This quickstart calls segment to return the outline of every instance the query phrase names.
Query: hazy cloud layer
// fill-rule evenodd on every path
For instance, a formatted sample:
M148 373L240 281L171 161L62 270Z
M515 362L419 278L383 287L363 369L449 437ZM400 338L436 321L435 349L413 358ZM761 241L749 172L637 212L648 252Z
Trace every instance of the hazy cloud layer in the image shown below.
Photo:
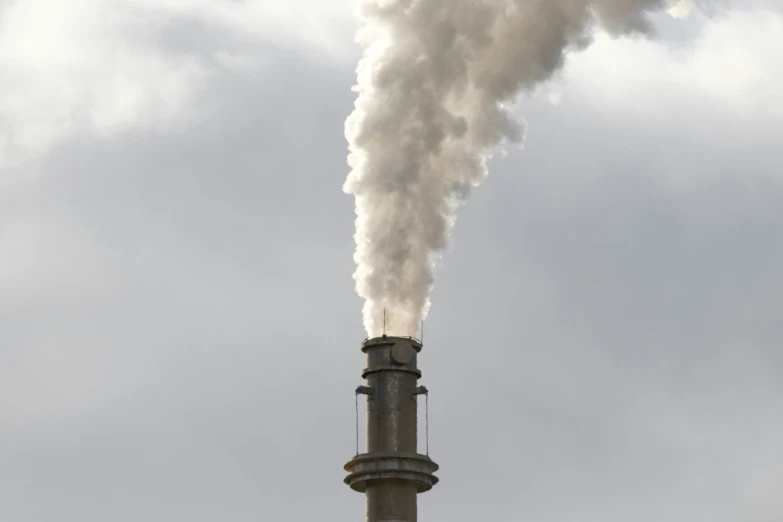
M77 5L49 0L4 1L0 6L0 74L4 79L0 88L0 165L7 167L21 163L68 137L84 133L99 139L139 127L151 132L176 130L200 122L205 110L197 101L208 81L215 82L230 69L253 68L260 60L252 44L277 40L288 46L306 45L312 55L338 56L350 49L349 42L337 40L341 25L348 24L350 10L324 6L324 2L308 1L298 3L295 11L285 2L232 2L159 0L82 0ZM191 29L185 33L181 31L183 24Z
M783 129L775 83L780 16L757 10L665 28L685 35L675 45L605 40L567 64L561 80L519 105L530 125L525 149L494 160L488 180L465 207L439 274L421 362L430 397L430 454L442 465L440 485L420 498L420 520L514 520L779 522L783 516L779 492L783 483L781 326L783 202L778 141ZM353 388L360 383L362 327L352 283L353 203L340 189L347 172L342 121L351 109L353 75L351 61L327 62L295 49L285 50L172 10L166 31L158 32L153 57L189 56L193 63L214 64L219 50L230 67L213 65L171 127L134 120L112 134L93 126L69 127L40 154L30 151L0 178L0 519L18 522L168 521L362 519L364 498L344 487L342 465L354 452ZM602 74L613 75L613 93L600 90Z

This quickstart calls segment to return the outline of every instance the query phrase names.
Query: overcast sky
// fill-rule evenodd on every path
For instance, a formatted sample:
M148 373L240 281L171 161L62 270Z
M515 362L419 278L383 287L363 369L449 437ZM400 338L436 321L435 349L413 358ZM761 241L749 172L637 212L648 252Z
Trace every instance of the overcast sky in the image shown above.
M0 0L0 520L10 522L110 522L363 520L365 500L342 483L342 466L354 453L354 389L360 382L361 302L352 288L354 201L340 190L348 170L342 123L351 110L356 58L350 2L171 0ZM492 161L490 178L461 210L451 245L438 272L420 365L430 394L430 454L441 466L439 486L419 499L421 521L652 522L780 522L783 518L783 172L783 6L779 0L736 2L732 10L680 19L658 15L658 40L611 40L599 35L592 49L570 58L562 75L518 104L530 127L524 148Z

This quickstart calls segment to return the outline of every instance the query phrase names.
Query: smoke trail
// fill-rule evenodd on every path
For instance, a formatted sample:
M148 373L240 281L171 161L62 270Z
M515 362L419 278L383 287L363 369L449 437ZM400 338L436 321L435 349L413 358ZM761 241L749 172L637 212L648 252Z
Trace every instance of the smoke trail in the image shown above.
M384 308L388 311L386 333L393 335L413 335L428 312L436 258L445 247L459 204L487 177L486 163L499 144L520 142L524 136L524 123L515 117L510 108L518 94L547 79L562 66L566 52L588 46L591 34L598 26L614 34L651 32L648 13L672 5L666 0L360 0L359 15L364 24L356 36L365 53L358 66L355 109L345 123L351 171L343 189L356 197L356 282L358 294L365 298L364 323L369 335L381 334Z

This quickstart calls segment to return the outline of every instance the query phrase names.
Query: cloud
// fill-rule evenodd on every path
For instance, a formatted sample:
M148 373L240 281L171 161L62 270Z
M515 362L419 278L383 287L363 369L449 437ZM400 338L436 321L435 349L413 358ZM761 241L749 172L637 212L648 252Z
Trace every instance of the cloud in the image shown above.
M76 4L45 0L4 2L0 8L0 114L0 168L23 165L27 160L39 157L67 138L84 135L96 139L110 138L127 131L176 132L205 118L212 106L203 94L227 71L247 75L268 66L268 61L254 45L271 42L298 49L303 55L353 65L358 51L351 36L356 24L348 4L307 0L292 9L289 2L185 0L84 0ZM761 3L756 8L727 12L704 24L697 37L680 44L627 39L613 40L601 35L588 51L572 56L562 84L550 86L553 101L561 100L566 111L569 98L580 104L610 101L619 114L660 120L667 112L648 109L691 97L704 110L719 104L728 116L737 113L780 114L782 104L776 86L780 81L781 16ZM636 91L646 91L651 101L623 107ZM172 37L182 25L192 25L187 40ZM667 100L654 95L676 87L681 95ZM690 2L673 4L675 14L684 14Z
M225 69L249 71L258 59L247 52L237 54L233 50L219 47L202 52L166 46L165 36L178 22L189 21L231 33L237 38L258 42L272 40L294 45L307 45L313 54L338 55L350 42L339 28L350 11L328 7L322 2L305 2L293 11L288 3L260 1L232 2L199 1L85 0L73 3L50 0L30 0L4 3L0 12L0 148L0 168L18 165L45 152L66 138L85 134L101 139L132 129L142 129L158 132L177 130L198 120L205 110L199 98L206 84Z
M267 48L250 74L234 69L207 79L197 101L220 107L206 124L156 134L134 123L109 139L65 138L46 155L23 166L20 177L0 179L0 462L0 519L21 522L188 520L193 522L334 519L363 513L363 498L341 483L342 465L354 452L354 388L362 378L360 305L351 283L353 206L339 188L347 171L342 122L352 105L353 62L316 61L306 52ZM779 174L778 118L764 116L762 103L723 106L683 79L669 85L654 74L668 62L611 64L618 48L635 48L637 41L598 42L608 57L592 56L621 85L611 97L599 88L608 80L582 73L565 83L561 105L524 101L530 130L526 149L493 161L489 179L463 209L435 291L422 357L423 383L430 389L430 451L441 467L439 486L419 499L421 520L514 520L779 522L783 466L780 462L783 280L783 198ZM173 13L161 31L151 31L149 52L175 58L181 52L210 67L219 50L233 57L259 56L254 37L231 43L220 24ZM704 179L696 190L673 190L661 180L669 175ZM664 46L675 55L699 39ZM639 60L662 55L659 43ZM750 92L767 92L768 86L756 81Z
M217 0L130 0L131 4L148 10L176 17L190 17L205 21L212 26L228 28L250 38L265 38L285 43L303 45L310 56L339 56L354 55L352 38L346 38L358 24L353 15L350 2L327 2L320 0L302 0L293 4L287 0L244 0L229 2Z
M99 0L87 0L74 4L41 0L10 3L3 9L0 21L0 74L4 78L0 89L0 165L12 164L45 150L65 137L88 131L105 137L131 127L169 129L186 119L196 89L207 73L202 65L190 57L167 54L151 48L143 38L160 25L160 21L136 17L131 10Z
M625 38L617 40L603 34L598 36L594 45L586 51L572 56L564 74L561 86L566 90L565 96L574 98L574 104L601 105L611 117L633 118L639 121L658 123L668 121L687 126L700 123L696 119L674 117L683 115L674 111L683 107L712 112L715 116L743 119L761 114L783 118L783 99L777 86L783 82L783 55L777 51L783 46L783 16L772 11L762 9L749 11L731 11L703 24L697 36L684 44L670 44L664 41Z
M672 17L679 19L683 19L689 17L693 9L693 0L675 0L670 6L667 11Z
M750 147L771 153L783 128L783 97L778 86L783 84L783 55L776 50L783 48L783 15L765 9L727 12L712 20L699 22L699 32L683 42L637 39L613 39L606 35L598 35L594 46L582 53L571 55L561 77L536 95L544 100L557 96L562 117L579 115L592 118L592 127L620 126L633 135L644 136L650 151L655 150L671 166L660 173L672 186L695 188L727 174L725 166L713 160L720 154L704 156L701 161L713 168L688 171L678 168L679 158L673 154L671 138L675 135L685 142L743 156ZM778 176L769 169L747 169L757 176ZM617 161L635 161L619 147L615 151ZM742 169L737 169L733 175L743 176ZM535 126L531 126L530 133L536 133ZM752 156L744 161L756 161Z

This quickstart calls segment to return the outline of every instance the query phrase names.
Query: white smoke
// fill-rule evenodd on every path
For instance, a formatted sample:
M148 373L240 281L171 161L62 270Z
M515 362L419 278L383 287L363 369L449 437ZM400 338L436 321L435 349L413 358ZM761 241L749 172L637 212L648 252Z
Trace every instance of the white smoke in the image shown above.
M363 322L370 336L382 334L385 310L387 335L415 335L430 306L428 295L433 283L435 264L455 222L456 209L487 176L486 162L501 144L522 142L525 126L510 110L519 94L550 78L562 65L567 52L588 46L592 32L599 27L613 34L650 33L649 13L674 5L666 0L361 0L357 11L363 23L357 37L365 52L358 66L355 109L345 123L351 171L343 189L356 197L356 282L358 294L366 299Z

